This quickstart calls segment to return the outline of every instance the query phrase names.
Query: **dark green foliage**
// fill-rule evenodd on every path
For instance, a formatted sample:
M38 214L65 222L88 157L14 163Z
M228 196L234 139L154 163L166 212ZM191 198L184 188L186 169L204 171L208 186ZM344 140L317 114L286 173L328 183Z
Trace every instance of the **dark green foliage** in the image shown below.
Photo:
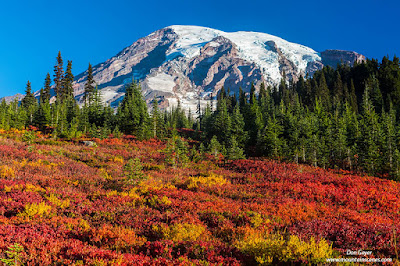
M25 93L25 97L23 98L21 102L23 108L28 109L33 106L37 104L36 98L35 97L32 91L31 85L30 81L28 81L26 87Z
M245 158L243 149L239 147L239 145L234 136L233 136L230 138L229 145L227 152L227 159L232 160L243 159Z
M92 65L91 66L90 62L87 71L87 79L85 84L84 93L83 99L85 103L86 104L90 105L93 100L95 89Z
M168 163L174 167L185 167L189 160L188 153L188 143L181 138L182 137L177 136L176 131L168 141L166 147L164 150L166 161Z
M117 112L117 117L118 123L120 130L126 134L132 134L142 139L151 136L151 128L150 117L147 110L147 105L143 98L139 84L133 82L127 87L125 96L123 100L119 106Z
M58 102L62 102L63 98L64 98L63 83L64 74L63 67L63 61L60 50L57 57L57 62L55 66L54 67L54 82L55 88L54 88ZM46 77L46 81L47 83L47 79Z
M128 184L134 184L140 181L145 179L145 176L143 172L143 167L139 158L135 157L137 158L131 159L124 165L124 169L125 179Z
M74 76L72 73L72 61L68 60L67 68L65 72L65 75L63 81L63 96L68 99L73 97L73 89L72 84L74 80Z
M49 102L51 95L51 78L49 73L47 73L44 86L43 93L40 94L41 99L41 103L48 102Z
M27 117L28 115L28 120L31 125L33 122L34 117L32 116L34 115L37 103L37 101L32 91L30 81L28 81L26 86L25 97L22 99L21 104L22 106L25 110Z

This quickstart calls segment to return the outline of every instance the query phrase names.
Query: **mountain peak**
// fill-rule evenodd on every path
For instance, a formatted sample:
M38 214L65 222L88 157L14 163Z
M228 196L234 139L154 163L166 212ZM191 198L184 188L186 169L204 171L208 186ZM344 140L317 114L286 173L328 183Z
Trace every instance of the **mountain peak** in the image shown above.
M312 74L326 64L335 66L339 62L352 63L366 60L364 56L348 51L330 50L320 53L306 46L290 42L278 37L265 33L247 31L227 32L206 27L182 25L171 25L138 40L115 56L100 64L96 65L93 69L94 78L103 96L105 102L115 106L120 102L125 92L125 85L134 79L141 82L143 94L148 103L156 97L163 108L176 105L179 101L184 108L195 110L199 101L202 106L206 105L210 98L214 98L222 87L229 88L232 93L238 93L240 87L245 91L249 91L252 83L259 86L262 81L268 85L278 85L283 76L295 80L301 75ZM74 85L75 95L78 99L82 99L87 72L76 76Z

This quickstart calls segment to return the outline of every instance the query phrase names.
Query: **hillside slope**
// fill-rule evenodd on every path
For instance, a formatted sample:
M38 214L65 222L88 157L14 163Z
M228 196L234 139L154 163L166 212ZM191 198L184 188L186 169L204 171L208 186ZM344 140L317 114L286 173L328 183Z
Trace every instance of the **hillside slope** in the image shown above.
M395 258L400 247L398 234L400 227L400 184L372 177L330 172L317 168L273 161L241 160L225 164L207 155L198 155L185 165L172 166L166 144L155 140L139 142L132 138L96 140L98 147L87 147L78 143L57 141L39 136L31 143L20 141L26 132L16 130L9 132L1 131L0 143L0 257L6 257L5 250L18 243L24 249L18 253L23 263L47 265L81 263L88 265L102 263L110 265L153 265L203 263L230 265L252 265L256 263L323 262L329 257L346 257L346 250L370 250L375 258Z

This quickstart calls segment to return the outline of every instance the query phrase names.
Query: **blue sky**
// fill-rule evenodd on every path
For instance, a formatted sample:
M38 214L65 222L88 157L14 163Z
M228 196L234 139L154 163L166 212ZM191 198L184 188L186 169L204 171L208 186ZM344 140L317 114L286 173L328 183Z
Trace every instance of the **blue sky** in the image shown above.
M42 87L46 73L52 73L58 51L60 50L64 60L73 60L73 73L76 75L85 70L89 62L95 64L105 61L139 38L147 35L156 30L171 25L194 25L211 27L225 31L234 31L243 30L263 32L278 36L287 40L308 46L318 51L329 49L353 50L372 58L380 59L385 55L400 55L400 26L399 19L400 3L396 1L374 0L320 1L256 1L252 0L242 1L180 0L158 1L124 1L120 0L106 1L101 0L59 1L35 0L37 1L3 1L0 11L0 97L24 92L26 81L30 80L35 91Z

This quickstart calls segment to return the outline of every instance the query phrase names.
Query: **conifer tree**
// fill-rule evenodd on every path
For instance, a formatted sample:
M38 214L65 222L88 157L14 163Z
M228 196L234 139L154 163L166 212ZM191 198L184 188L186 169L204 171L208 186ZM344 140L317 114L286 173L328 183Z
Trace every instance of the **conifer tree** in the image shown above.
M334 107L337 107L342 101L344 92L343 91L343 84L341 76L338 70L335 73L335 80L333 85L333 89L332 94L333 92L332 98L334 103Z
M158 102L156 98L154 98L152 102L151 119L152 128L152 132L153 138L160 138L162 135L162 124L161 117L158 106Z
M243 159L245 158L244 154L243 149L239 147L239 145L234 136L231 136L230 140L229 141L229 147L227 153L227 159L230 160L234 160Z
M60 50L57 57L57 62L55 66L54 67L54 79L55 91L57 99L61 103L64 97L63 93L63 80L64 76L63 65L63 61Z
M51 93L51 78L49 73L47 73L45 80L45 82L43 92L43 97L42 97L41 98L43 102L48 102L50 101ZM42 93L41 92L41 97L42 95Z
M67 68L65 72L65 75L63 81L63 93L65 97L66 98L70 98L74 96L73 86L72 85L74 80L74 76L72 73L72 61L68 60Z
M33 105L35 105L37 101L32 91L31 84L29 80L28 79L26 86L25 95L21 102L22 106L27 109Z
M247 141L247 132L244 131L245 124L243 116L240 112L240 110L239 105L236 105L233 111L231 121L232 121L231 126L231 131L230 135L236 139L234 140L238 142L239 147L244 147L244 146Z
M230 137L231 125L231 121L230 116L227 109L226 100L224 97L223 99L219 100L218 103L218 109L217 109L215 118L213 124L214 129L214 133L218 138L220 142L227 142L228 138Z
M329 110L330 110L331 104L330 97L330 93L326 82L325 75L326 74L322 73L319 80L318 90L316 95L318 99L320 99L323 106Z
M351 80L350 85L350 101L349 103L352 108L354 112L358 113L358 109L357 96L355 90L354 82L352 78Z
M83 99L85 103L86 104L90 105L93 99L94 91L95 91L95 87L94 83L95 83L93 75L93 69L91 64L89 62L89 65L87 71L87 78L84 89L84 94Z
M208 148L208 152L212 155L213 155L215 159L218 159L220 154L222 150L222 146L221 145L218 141L217 137L215 136L213 136L210 141Z
M260 144L264 149L265 153L269 155L274 158L278 157L281 153L282 143L281 135L283 131L283 127L279 124L275 116L273 116L268 119L267 124L263 132L262 132Z
M22 100L21 102L22 106L25 110L27 115L28 115L29 123L32 124L33 122L33 117L37 103L37 101L32 91L30 81L28 81L26 87L25 96Z
M140 87L137 83L133 82L127 87L125 96L118 108L117 113L118 125L120 129L126 134L134 134L140 138L148 138L151 134L150 118L147 109L147 105L143 98Z

